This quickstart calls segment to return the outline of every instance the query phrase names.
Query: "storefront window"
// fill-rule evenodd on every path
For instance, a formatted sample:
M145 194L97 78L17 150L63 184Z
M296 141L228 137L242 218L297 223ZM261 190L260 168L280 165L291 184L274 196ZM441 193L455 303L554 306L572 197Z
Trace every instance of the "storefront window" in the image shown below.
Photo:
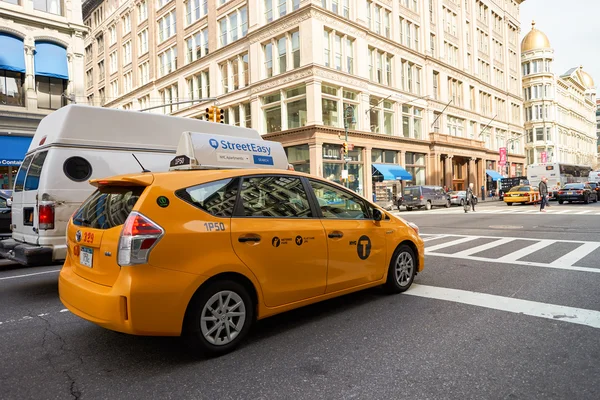
M293 165L294 170L306 173L310 173L310 161L309 148L308 143L304 145L292 146L285 148L286 153L289 163Z
M341 145L331 144L323 144L323 176L327 179L337 183L343 184L342 179L342 171L344 167L344 161L341 157ZM362 156L362 148L355 148L348 153L348 187L357 193L363 194L363 181L364 183Z
M371 153L372 157L371 158L373 163L384 163L397 164L397 152L392 150L372 149Z
M411 183L414 185L425 185L426 179L426 154L421 153L417 153L407 152L405 158L405 169L412 175L413 179Z

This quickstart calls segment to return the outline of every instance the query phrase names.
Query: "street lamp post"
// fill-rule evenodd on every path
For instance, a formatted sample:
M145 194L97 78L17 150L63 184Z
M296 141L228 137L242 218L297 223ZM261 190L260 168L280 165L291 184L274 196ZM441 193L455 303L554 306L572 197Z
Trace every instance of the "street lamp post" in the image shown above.
M354 106L349 105L344 108L344 121L345 137L344 142L345 144L344 149L347 149L348 141L348 120L355 124L354 110ZM349 158L347 153L343 150L344 164L344 169L346 172L346 178L344 182L344 187L348 187L349 180L348 165Z

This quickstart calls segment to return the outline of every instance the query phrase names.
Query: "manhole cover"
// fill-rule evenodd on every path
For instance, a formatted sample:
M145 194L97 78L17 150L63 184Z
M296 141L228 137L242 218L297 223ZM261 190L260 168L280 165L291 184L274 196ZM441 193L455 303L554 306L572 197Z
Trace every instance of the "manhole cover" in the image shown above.
M489 226L489 228L496 229L522 229L523 227L524 226L510 225L491 225L493 226Z

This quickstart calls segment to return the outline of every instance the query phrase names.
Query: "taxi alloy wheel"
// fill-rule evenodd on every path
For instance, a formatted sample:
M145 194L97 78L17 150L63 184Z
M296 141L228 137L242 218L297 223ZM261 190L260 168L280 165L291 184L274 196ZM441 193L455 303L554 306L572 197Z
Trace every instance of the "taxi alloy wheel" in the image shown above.
M387 280L385 286L388 291L394 293L398 293L406 291L413 283L416 272L417 261L413 250L407 245L401 245L395 252L389 268Z
M254 320L254 306L250 296L244 286L234 281L218 281L211 284L195 296L189 306L186 321L185 337L191 348L198 354L211 356L224 354L235 349L247 334Z
M205 340L214 345L226 345L232 342L240 333L244 326L246 318L246 311L244 303L242 299L237 293L228 290L224 290L213 295L206 303L201 313L200 327Z

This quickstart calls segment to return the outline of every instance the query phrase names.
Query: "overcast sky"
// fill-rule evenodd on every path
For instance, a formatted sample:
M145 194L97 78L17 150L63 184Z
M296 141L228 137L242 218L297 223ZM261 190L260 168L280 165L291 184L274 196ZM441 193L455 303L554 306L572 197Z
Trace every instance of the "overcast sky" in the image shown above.
M600 83L600 25L598 21L600 14L600 0L525 0L520 6L521 26L521 40L531 29L531 21L535 20L537 29L546 34L554 50L554 73L559 75L571 68L583 65L583 69L591 75L597 88Z

